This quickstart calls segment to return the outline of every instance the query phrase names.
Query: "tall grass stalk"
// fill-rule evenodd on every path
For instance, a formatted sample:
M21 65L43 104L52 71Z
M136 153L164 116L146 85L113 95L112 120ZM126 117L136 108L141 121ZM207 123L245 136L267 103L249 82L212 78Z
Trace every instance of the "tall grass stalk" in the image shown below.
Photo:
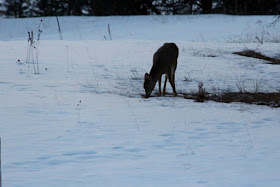
M34 39L34 34L33 30L29 31L28 32L28 43L27 52L26 63L28 63L28 76L30 72L30 64L34 65L33 66L34 74L39 74L39 51L40 39L42 31L40 27L41 27L41 24L42 20L41 20L38 27L37 37L38 38Z

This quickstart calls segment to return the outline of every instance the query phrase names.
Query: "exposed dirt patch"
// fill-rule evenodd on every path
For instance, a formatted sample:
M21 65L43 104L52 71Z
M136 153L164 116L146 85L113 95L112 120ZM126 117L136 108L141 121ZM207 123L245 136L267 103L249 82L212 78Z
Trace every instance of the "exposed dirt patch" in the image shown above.
M272 58L264 55L260 53L253 50L243 50L245 51L236 52L232 53L235 54L243 56L255 58L264 60L269 61L269 64L278 65L280 65L280 60L276 58Z
M180 93L175 97L170 93L166 93L166 95L164 96L152 95L150 97L174 97L174 98L178 97L186 99L191 99L196 101L197 102L213 101L223 103L231 103L236 102L245 103L249 104L262 105L278 108L280 107L280 92L264 93L239 92L228 92L220 94L213 94L205 92L204 93L200 92L196 92L198 93ZM141 95L143 99L144 98L149 98L144 96L146 95Z

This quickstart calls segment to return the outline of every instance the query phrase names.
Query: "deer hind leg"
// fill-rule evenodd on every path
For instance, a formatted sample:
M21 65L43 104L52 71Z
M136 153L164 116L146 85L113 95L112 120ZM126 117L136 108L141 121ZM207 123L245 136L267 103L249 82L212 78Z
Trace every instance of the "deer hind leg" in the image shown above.
M168 74L168 78L170 83L173 90L173 96L177 96L177 94L175 86L175 69L171 69L170 73Z
M165 95L166 87L167 80L168 76L169 75L165 74L165 78L163 90L163 97Z
M173 95L176 96L177 96L176 88L175 83L175 72L173 75L173 81L172 79L173 85Z
M161 75L158 81L159 88L158 95L161 96L161 80L162 76Z

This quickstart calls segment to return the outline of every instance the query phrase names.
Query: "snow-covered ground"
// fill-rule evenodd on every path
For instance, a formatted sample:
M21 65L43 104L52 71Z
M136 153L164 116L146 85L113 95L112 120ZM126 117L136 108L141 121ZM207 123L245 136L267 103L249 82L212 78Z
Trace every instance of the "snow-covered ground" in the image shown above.
M247 49L254 49L270 56L277 56L279 52L279 33L280 25L267 27L274 20L274 16L250 16L200 15L196 16L142 16L120 17L59 17L63 40L59 40L59 35L55 18L0 19L0 112L2 120L0 124L0 136L2 140L2 170L3 186L188 186L280 186L280 136L280 109L238 103L224 104L212 102L199 103L177 97L154 97L147 99L141 98L144 73L151 69L153 53L165 42L175 42L180 49L176 77L176 85L178 92L187 92L196 91L198 82L202 82L209 92L218 92L227 90L236 91L241 87L249 91L278 91L280 83L280 66L268 65L265 61L233 55L232 52ZM36 32L41 19L41 27L43 31L38 51L40 74L35 76L32 64L25 63L27 54L27 32L32 29ZM108 39L108 23L113 40L105 40L104 36ZM260 38L264 44L257 42ZM170 84L167 91L171 92Z

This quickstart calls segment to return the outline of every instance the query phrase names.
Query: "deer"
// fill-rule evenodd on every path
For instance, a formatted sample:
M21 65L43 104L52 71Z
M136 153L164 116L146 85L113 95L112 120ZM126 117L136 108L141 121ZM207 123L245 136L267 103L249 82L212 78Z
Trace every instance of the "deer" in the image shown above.
M177 96L177 94L175 86L175 73L177 66L177 59L179 54L179 50L176 44L174 43L165 43L154 53L153 58L153 64L149 74L145 73L143 86L145 90L145 94L146 93L144 97L146 98L150 97L151 94L155 87L156 83L157 82L158 82L159 88L158 96L165 95L165 94L167 79L169 79L170 84L173 90L173 96ZM163 90L163 94L161 91L161 83L162 75L165 74L165 78Z

